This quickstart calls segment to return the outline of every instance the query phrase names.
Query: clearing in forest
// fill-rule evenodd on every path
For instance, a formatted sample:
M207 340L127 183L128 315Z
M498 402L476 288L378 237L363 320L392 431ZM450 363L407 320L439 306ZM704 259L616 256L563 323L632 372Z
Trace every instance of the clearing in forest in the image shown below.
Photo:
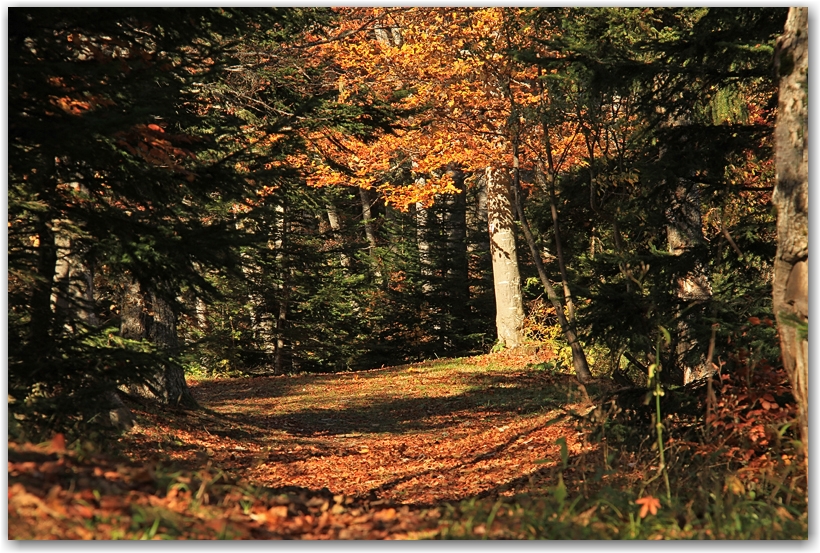
M327 538L406 539L441 536L459 500L503 497L555 486L549 471L565 457L582 451L581 437L566 414L590 408L586 393L572 376L550 372L549 353L531 354L503 352L479 357L436 361L351 373L205 380L190 383L202 411L173 410L131 403L138 423L119 443L130 462L67 448L60 435L47 445L9 444L9 536L13 539L98 539ZM470 536L481 537L481 527L467 529Z
M548 538L573 539L632 538L805 539L807 528L804 481L798 460L786 446L744 450L731 441L751 436L762 423L777 428L794 410L764 390L780 390L770 378L785 382L783 371L760 372L755 383L738 387L726 380L718 406L729 400L728 414L747 418L706 443L691 442L698 415L688 420L679 407L693 404L700 411L699 395L668 394L696 402L665 406L666 420L680 429L666 441L674 497L663 500L651 422L636 410L627 426L615 421L612 385L602 378L583 386L571 375L553 371L549 352L523 353L514 350L469 358L441 360L361 372L191 381L192 392L203 408L192 412L130 402L138 423L118 444L126 459L99 455L77 443L67 445L61 434L41 445L9 443L9 538L14 539L301 539ZM765 409L747 409L740 404L756 394L768 399ZM645 405L646 390L631 390L637 405Z
M207 463L269 488L295 486L354 497L417 506L430 506L442 501L457 501L468 497L513 493L522 489L547 460L560 460L557 439L564 437L571 454L581 451L575 428L564 416L568 410L587 410L576 380L568 375L557 375L544 370L543 358L506 354L439 361L353 373L226 379L192 382L193 393L207 411L200 413L181 413L169 418L145 413L151 420L127 437L129 450L142 461L172 461L191 468Z

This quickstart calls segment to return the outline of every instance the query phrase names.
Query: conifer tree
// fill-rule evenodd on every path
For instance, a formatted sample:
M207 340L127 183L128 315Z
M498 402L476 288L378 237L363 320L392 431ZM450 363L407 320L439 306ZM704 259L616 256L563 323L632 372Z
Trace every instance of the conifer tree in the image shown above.
M185 289L205 297L213 290L201 272L236 264L237 233L229 208L251 196L247 179L236 171L236 162L249 156L240 117L217 103L204 102L202 92L240 60L234 55L236 39L256 36L274 42L288 37L309 19L295 11L198 9L16 9L10 10L9 61L9 211L10 343L10 393L21 410L25 399L33 429L42 419L48 426L76 415L87 422L101 406L90 399L119 385L155 383L156 374L171 370L176 388L159 392L171 404L184 397L185 385L179 367L167 359L175 353L174 320L183 310L177 299ZM116 303L116 295L91 297L94 276L100 283L98 291L111 291L132 281L160 308L162 324L135 338L153 338L153 345L126 338L112 328L122 313L105 306ZM293 117L312 108L304 99L290 99ZM71 313L80 307L96 317L78 317ZM273 149L287 149L290 140Z

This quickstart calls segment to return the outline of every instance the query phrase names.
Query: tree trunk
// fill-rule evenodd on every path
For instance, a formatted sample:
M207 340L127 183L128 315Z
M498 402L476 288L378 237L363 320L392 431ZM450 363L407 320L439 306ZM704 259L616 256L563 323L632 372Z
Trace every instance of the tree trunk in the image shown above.
M373 273L376 280L384 284L381 271L379 269L379 261L375 257L375 251L378 244L376 232L374 225L374 218L372 208L375 201L369 189L359 187L359 191L362 208L362 220L366 237L369 247L369 252L375 268Z
M241 269L248 286L248 297L247 308L256 347L264 357L264 364L273 364L275 354L276 326L273 313L273 302L270 296L270 292L264 283L265 269L249 254L244 251L241 255L242 260ZM237 218L235 225L237 229L246 232L254 232L253 226L246 226L246 221ZM277 236L268 242L268 247L278 248L280 243ZM283 208L277 205L274 210L278 216ZM278 219L275 223L278 233L280 221ZM223 329L226 321L223 315L222 322ZM197 307L199 316L199 303ZM214 368L210 368L211 373Z
M508 347L515 347L523 343L523 328L524 314L520 278L514 232L513 212L510 197L510 177L505 171L487 167L486 174L487 186L488 222L496 304L496 324L499 341Z
M575 308L568 280L560 230L557 205L557 201L555 191L555 175L551 174L549 179L544 178L549 181L548 186L548 194L553 225L553 232L555 244L556 256L562 281L562 285L564 297L564 301L567 308L567 316L570 326L575 327Z
M779 38L775 64L780 78L778 108L775 135L776 184L772 201L777 211L777 249L774 266L773 307L778 324L783 362L791 381L798 409L801 438L808 462L808 305L808 57L808 7L792 7L789 11L784 34Z
M133 278L128 278L125 282L123 293L123 298L121 304L121 312L120 335L124 338L132 340L139 340L146 339L148 335L146 308L142 291L138 281Z
M346 253L343 251L344 241L341 232L341 223L339 214L337 208L331 201L326 204L328 219L334 241L334 247L339 248L339 256L342 267L349 268L350 266L350 260Z
M126 281L121 312L121 337L136 340L146 339L154 343L163 358L162 368L156 375L154 379L145 386L132 388L131 392L142 396L153 397L168 405L192 408L199 406L187 386L182 367L171 359L179 350L176 322L176 314L168 302L154 291L144 289L136 279L130 278Z
M675 198L671 207L667 212L667 239L669 252L676 256L681 256L688 250L703 241L701 215L700 196L697 183L680 180L675 191ZM679 311L675 344L675 366L680 372L676 374L670 371L662 373L670 382L687 384L705 377L713 371L712 367L706 367L706 350L693 335L692 327L683 314ZM711 300L712 293L708 269L698 262L689 272L677 280L677 296L682 302L701 303Z
M441 223L445 234L447 253L446 258L445 287L456 308L464 308L469 297L469 291L467 285L468 272L467 267L466 224L466 202L464 188L464 174L458 169L448 169L456 187L461 192L444 195L441 202L442 208L442 219Z
M371 252L376 248L377 244L375 229L374 230L372 209L373 201L370 191L359 186L359 192L362 205L362 217L365 233Z
M72 239L67 228L71 225L71 221L56 221L52 226L54 233L54 243L57 249L57 255L51 299L51 308L58 320L62 321L69 332L75 332L76 322L81 322L89 326L96 326L98 322L94 308L93 270L80 251L76 240Z
M274 374L280 375L287 372L286 350L288 345L285 334L285 330L287 322L289 291L290 262L286 253L288 233L287 209L283 206L276 206L275 212L280 216L276 223L277 235L274 241L274 247L277 252L276 258L281 282L278 291L278 307L275 317L275 331L276 339L273 357L274 365ZM268 317L273 318L274 313L267 313Z
M47 214L38 215L36 223L37 235L37 273L41 278L34 281L31 299L31 314L30 327L31 331L29 345L33 357L38 357L49 349L52 342L53 312L51 307L53 289L52 285L58 258L58 248L56 243L51 221L47 219Z
M473 328L490 336L495 333L490 322L495 311L489 235L487 231L488 227L487 192L486 175L483 171L475 175L475 184L465 189L466 200L467 250L470 303L470 316L474 324Z
M435 288L432 282L434 274L434 265L430 239L431 214L429 209L424 207L423 203L415 203L416 241L418 253L420 275L422 279L422 290L425 295L431 294Z

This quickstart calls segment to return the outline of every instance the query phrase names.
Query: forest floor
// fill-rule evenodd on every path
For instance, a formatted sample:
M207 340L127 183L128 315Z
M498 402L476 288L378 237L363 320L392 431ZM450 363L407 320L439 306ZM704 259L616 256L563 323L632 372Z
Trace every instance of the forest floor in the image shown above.
M631 497L613 510L624 520L623 505L632 505L628 520L639 523L655 500L635 504L648 473L638 465L616 471L601 470L602 446L588 441L576 422L595 405L588 394L599 395L605 390L583 388L572 376L546 371L549 353L504 352L476 357L438 361L352 373L190 381L202 411L163 410L147 405L132 405L138 425L121 439L119 448L128 461L84 451L80 444L67 448L60 435L46 445L9 444L9 537L19 539L211 539L272 539L409 539L451 537L532 537L532 511L550 512L537 501L560 502L566 537L597 537L618 534L618 528L601 522L598 535L586 525L600 505L581 510L563 507L566 497L588 486L612 486Z

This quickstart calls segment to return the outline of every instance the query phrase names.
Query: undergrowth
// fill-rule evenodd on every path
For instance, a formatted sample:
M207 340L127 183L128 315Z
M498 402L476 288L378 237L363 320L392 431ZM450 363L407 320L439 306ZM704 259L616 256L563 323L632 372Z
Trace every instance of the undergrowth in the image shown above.
M795 426L796 413L785 372L763 361L752 368L741 358L736 365L743 369L715 376L714 381L669 391L660 400L664 441L659 452L654 416L655 404L652 390L634 390L615 397L598 393L595 407L585 416L576 416L578 430L593 446L570 458L562 447L562 463L540 471L527 492L510 497L474 498L448 507L439 537L447 539L808 539L807 465ZM665 455L670 495L661 476L661 450Z

